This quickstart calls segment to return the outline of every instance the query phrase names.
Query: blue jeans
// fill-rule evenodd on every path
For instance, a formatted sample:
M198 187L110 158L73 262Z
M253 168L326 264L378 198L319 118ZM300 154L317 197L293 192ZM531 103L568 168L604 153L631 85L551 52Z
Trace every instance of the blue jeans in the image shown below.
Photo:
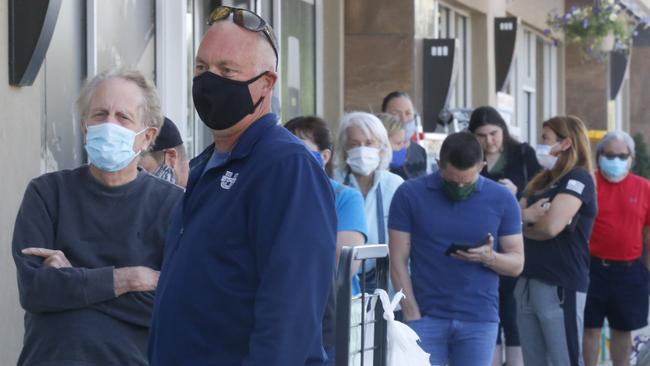
M449 366L487 366L491 365L499 323L493 322L475 322L444 319L424 316L420 319L406 323L420 336L420 345L424 351L430 354L430 365L444 365L448 362Z

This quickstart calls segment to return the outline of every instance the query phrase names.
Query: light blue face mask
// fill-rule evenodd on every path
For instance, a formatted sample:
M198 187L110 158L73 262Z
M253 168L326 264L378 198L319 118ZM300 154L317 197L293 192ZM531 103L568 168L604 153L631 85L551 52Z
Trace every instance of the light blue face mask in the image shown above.
M622 159L617 157L610 159L606 157L601 155L599 158L599 165L602 173L606 176L615 180L622 178L628 173L628 159Z
M405 125L404 126L405 134L405 141L409 141L417 131L417 127L415 119L413 119L403 124Z
M99 169L108 172L115 172L120 170L127 166L137 155L133 150L134 141L136 136L146 130L146 128L137 133L114 123L105 122L94 126L88 126L87 131L85 149L88 155L90 163Z

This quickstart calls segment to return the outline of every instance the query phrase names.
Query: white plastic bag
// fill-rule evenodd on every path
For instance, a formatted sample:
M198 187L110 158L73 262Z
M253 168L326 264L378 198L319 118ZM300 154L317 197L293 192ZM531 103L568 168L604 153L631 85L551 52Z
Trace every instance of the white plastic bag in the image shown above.
M405 296L401 291L395 294L391 303L386 291L377 288L374 293L379 295L384 311L383 317L387 322L387 366L402 366L406 365L413 366L430 366L429 358L431 356L423 350L417 343L419 339L418 335L407 325L395 320L393 312L396 306Z

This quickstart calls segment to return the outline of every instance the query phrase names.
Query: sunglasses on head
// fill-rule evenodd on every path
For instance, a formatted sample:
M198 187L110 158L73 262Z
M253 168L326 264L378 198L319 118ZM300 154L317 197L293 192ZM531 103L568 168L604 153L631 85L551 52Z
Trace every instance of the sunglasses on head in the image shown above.
M212 25L216 22L227 19L232 13L233 17L233 22L239 26L253 32L262 32L269 42L272 47L276 57L276 68L277 70L278 58L277 43L271 27L267 24L265 20L255 13L247 9L237 8L226 6L219 6L211 13L208 19L208 25Z
M609 160L613 160L613 159L617 158L621 160L626 160L629 158L630 154L623 153L619 154L607 153L603 153L602 156L603 156Z

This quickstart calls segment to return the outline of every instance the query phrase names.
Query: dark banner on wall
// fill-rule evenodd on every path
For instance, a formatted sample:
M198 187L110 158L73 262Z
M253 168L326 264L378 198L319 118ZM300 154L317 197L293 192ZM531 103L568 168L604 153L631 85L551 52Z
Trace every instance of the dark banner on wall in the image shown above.
M622 52L614 51L610 52L609 67L609 100L615 100L620 90L624 80L626 71L629 63L629 52Z
M503 91L512 63L516 44L517 26L517 17L499 17L501 18L495 18L494 28L495 26L495 56L496 78L496 92Z
M9 81L10 85L23 86L32 85L44 60L56 23L62 0L9 0L8 22L9 26Z
M455 69L456 39L423 39L423 98L422 123L424 132L434 132L436 128L439 113L446 105L449 98L451 86L455 77Z

